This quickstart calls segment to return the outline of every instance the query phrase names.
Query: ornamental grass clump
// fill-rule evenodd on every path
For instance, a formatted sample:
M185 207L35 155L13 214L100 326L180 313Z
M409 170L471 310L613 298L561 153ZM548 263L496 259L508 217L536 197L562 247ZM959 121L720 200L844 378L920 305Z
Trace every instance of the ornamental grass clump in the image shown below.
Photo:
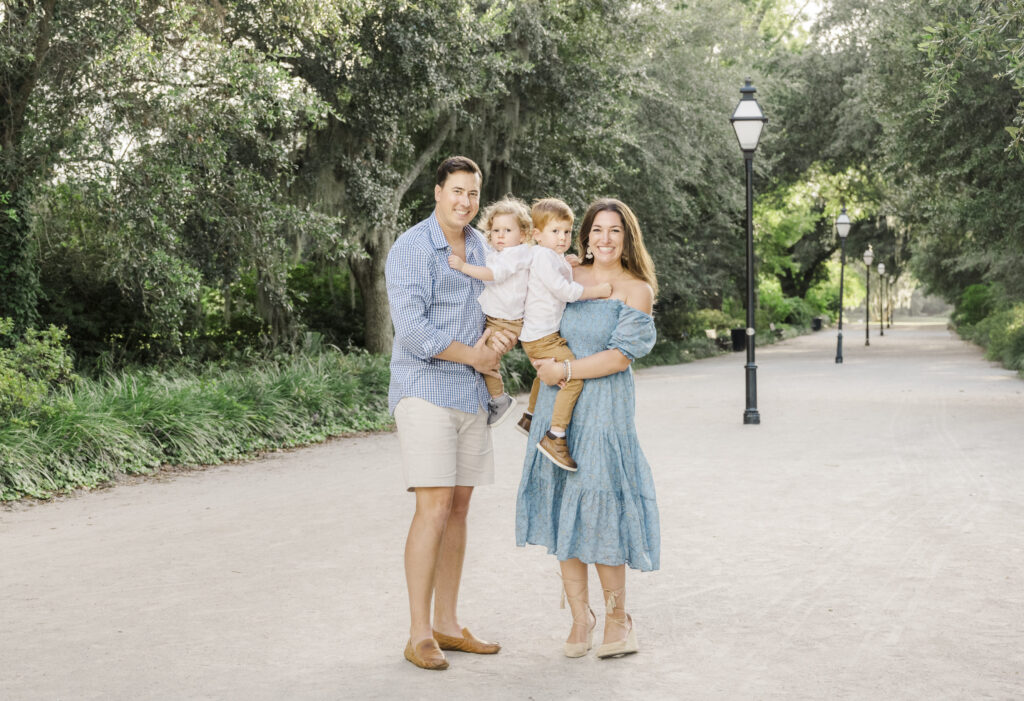
M23 409L14 420L0 424L0 493L5 500L27 495L44 497L59 491L102 484L118 474L146 473L161 465L177 466L214 464L264 451L318 442L334 435L387 428L392 422L387 410L388 358L358 352L344 353L329 349L259 361L245 367L156 370L123 370L52 391L46 403Z

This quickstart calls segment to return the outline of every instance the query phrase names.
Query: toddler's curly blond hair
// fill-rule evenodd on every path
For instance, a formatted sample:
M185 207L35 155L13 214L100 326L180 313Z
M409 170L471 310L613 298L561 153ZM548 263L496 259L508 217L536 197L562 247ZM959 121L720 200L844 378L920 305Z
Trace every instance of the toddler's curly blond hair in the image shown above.
M503 198L490 204L481 212L479 221L489 242L490 240L490 231L495 217L503 215L515 215L523 236L523 243L533 244L534 242L530 235L532 227L531 210L525 202L509 194Z

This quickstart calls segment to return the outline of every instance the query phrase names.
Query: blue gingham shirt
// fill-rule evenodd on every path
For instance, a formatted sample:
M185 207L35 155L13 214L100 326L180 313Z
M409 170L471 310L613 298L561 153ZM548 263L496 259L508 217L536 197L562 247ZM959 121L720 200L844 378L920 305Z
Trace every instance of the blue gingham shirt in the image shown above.
M401 397L418 397L439 406L472 413L486 407L489 397L483 377L469 365L433 358L456 340L472 347L483 333L485 318L477 299L485 284L450 268L447 260L452 251L434 213L430 217L413 226L399 237L389 252L386 265L386 284L395 334L390 367L389 410L393 413ZM486 243L481 233L466 226L466 261L472 265L485 266Z

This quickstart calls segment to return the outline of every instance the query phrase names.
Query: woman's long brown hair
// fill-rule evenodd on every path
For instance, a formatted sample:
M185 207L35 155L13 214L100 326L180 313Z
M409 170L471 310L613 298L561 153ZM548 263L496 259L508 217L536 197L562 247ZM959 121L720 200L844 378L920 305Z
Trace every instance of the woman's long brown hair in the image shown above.
M654 263L644 244L642 233L636 216L626 204L614 198L602 198L591 203L583 217L580 230L579 247L579 255L582 265L592 265L592 259L588 260L585 256L594 219L601 211L612 211L618 214L622 222L624 231L624 239L621 265L627 271L650 285L656 299L658 290Z

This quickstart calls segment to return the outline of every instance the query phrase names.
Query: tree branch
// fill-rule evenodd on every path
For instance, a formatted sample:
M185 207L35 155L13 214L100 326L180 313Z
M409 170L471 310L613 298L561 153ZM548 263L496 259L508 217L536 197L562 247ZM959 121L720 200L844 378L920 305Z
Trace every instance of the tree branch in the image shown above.
M456 113L452 111L436 134L434 139L421 153L419 157L410 169L402 178L395 189L391 204L392 211L398 212L402 198L425 167L434 157L438 150L454 129L456 124Z

